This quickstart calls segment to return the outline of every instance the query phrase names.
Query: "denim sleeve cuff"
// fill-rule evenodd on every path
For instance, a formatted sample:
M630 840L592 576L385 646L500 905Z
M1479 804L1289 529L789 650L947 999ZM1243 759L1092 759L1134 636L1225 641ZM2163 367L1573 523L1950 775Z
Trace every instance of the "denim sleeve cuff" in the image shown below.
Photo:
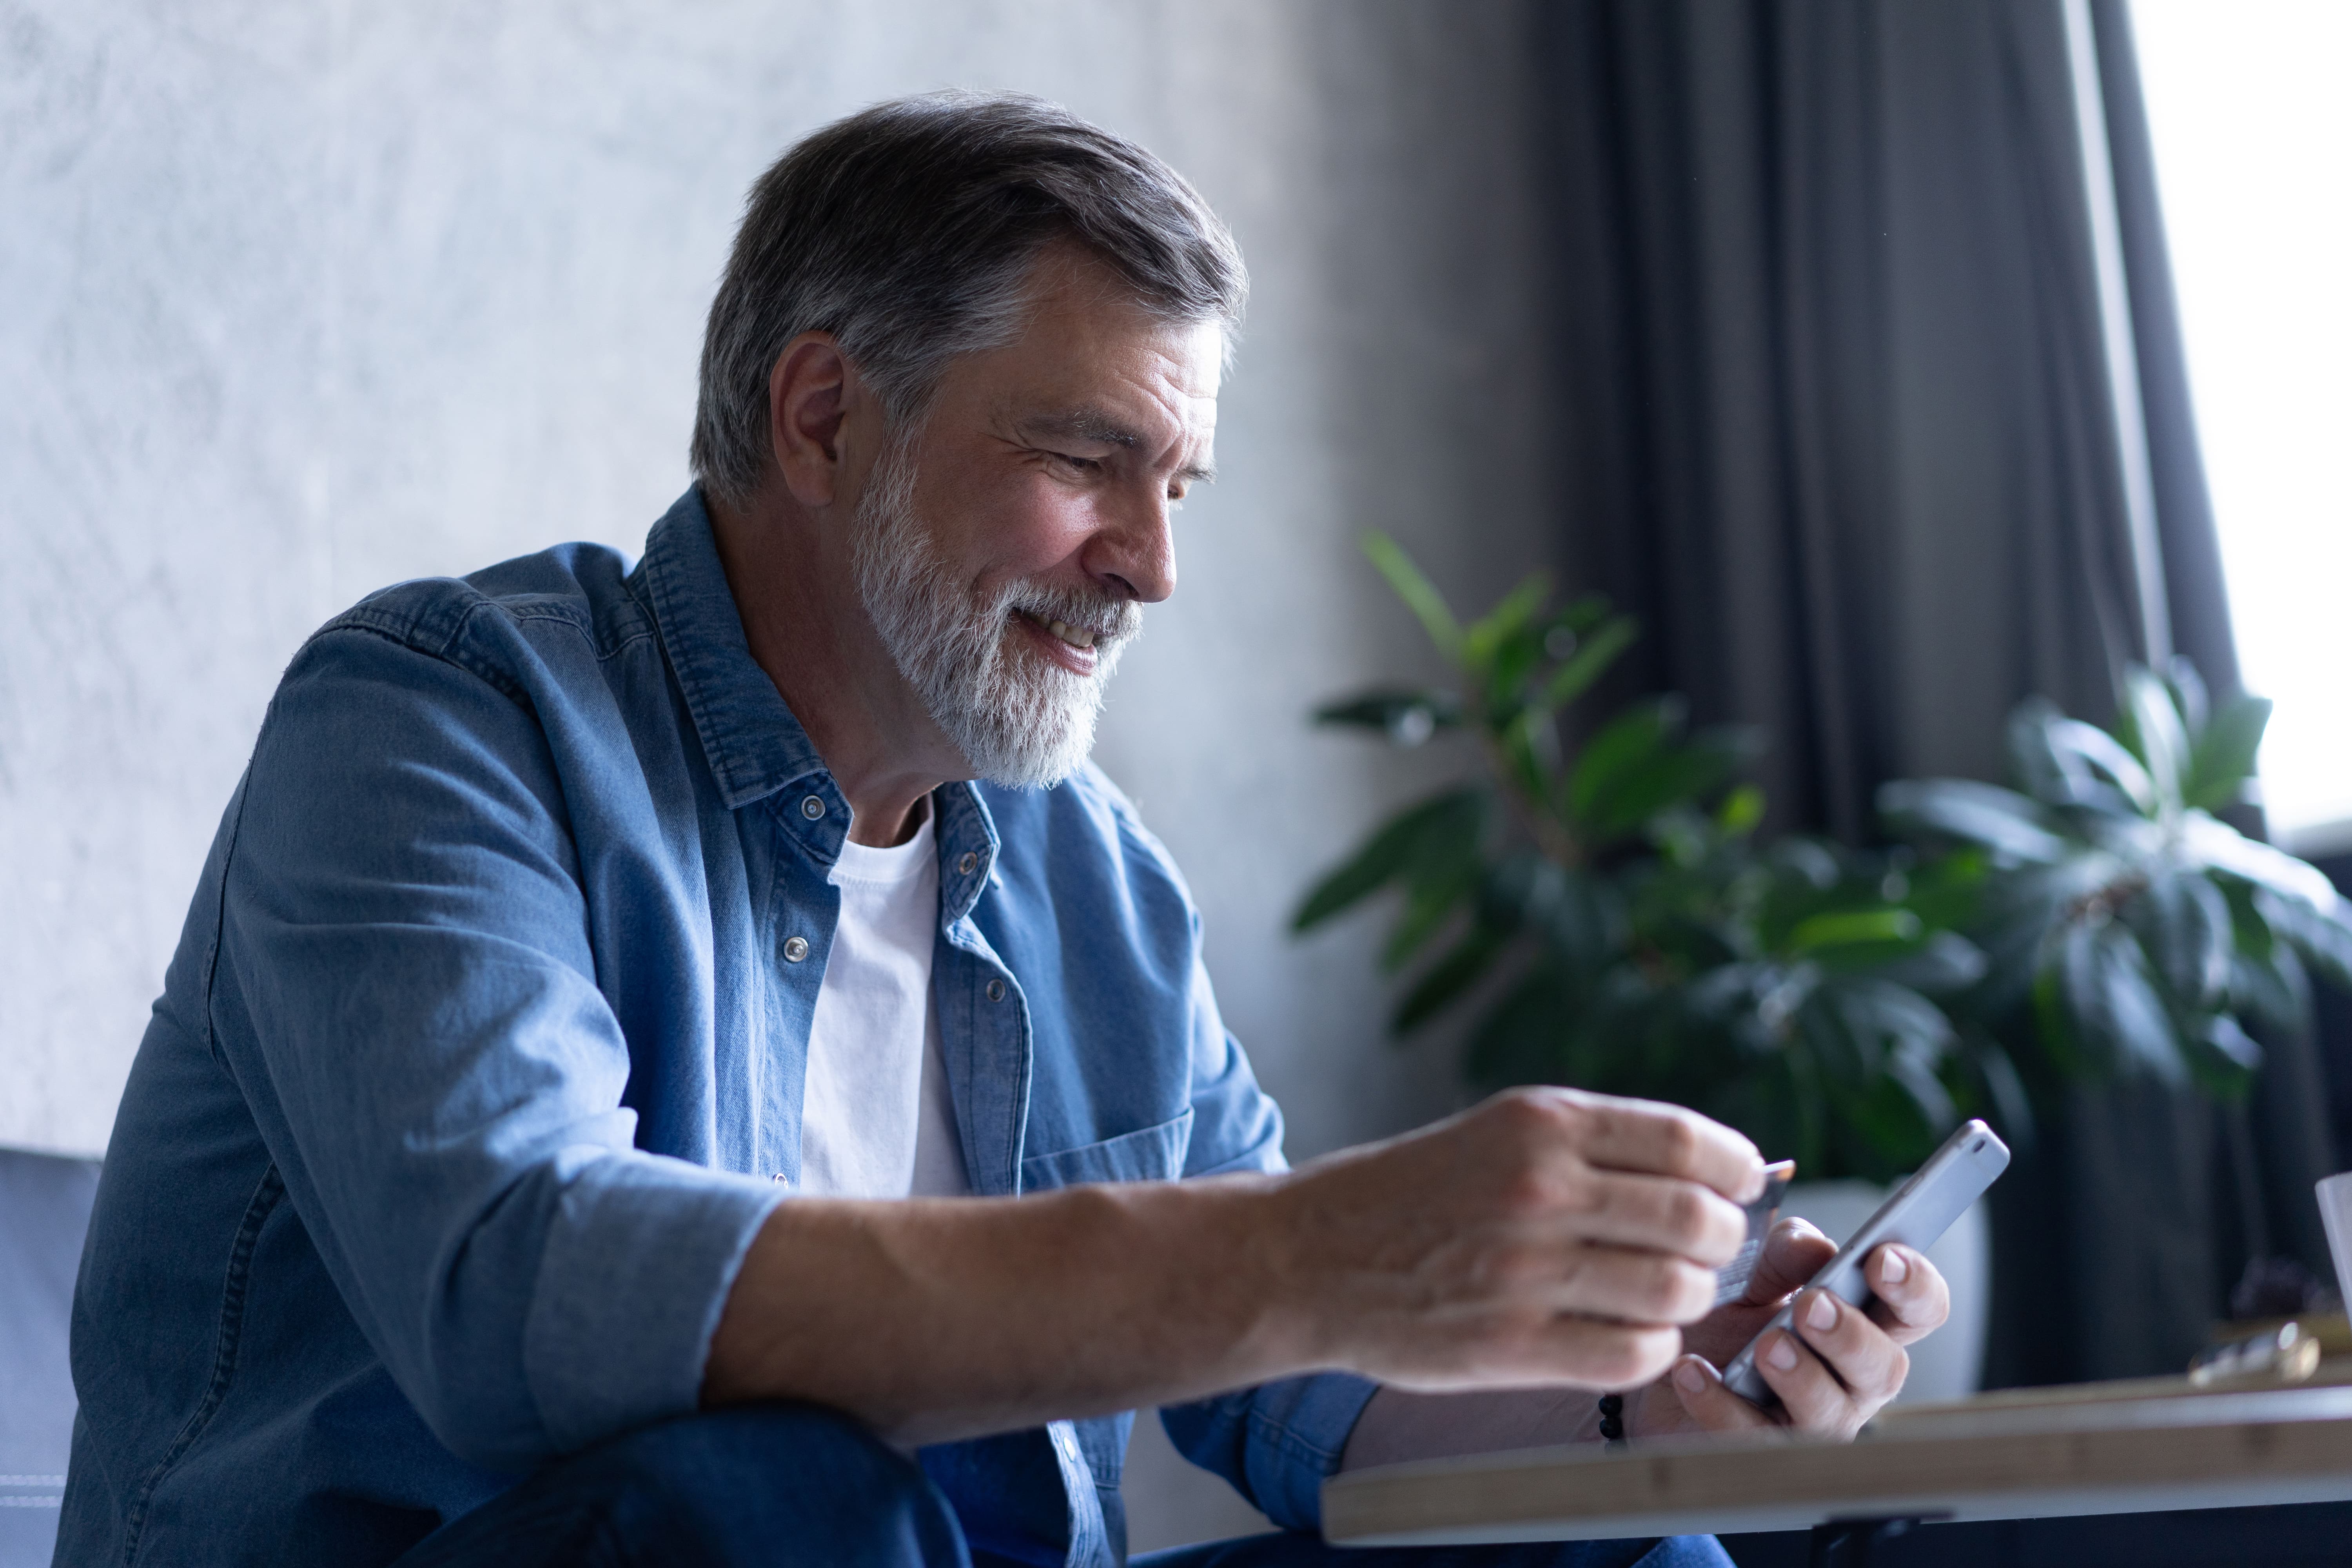
M1277 1524L1289 1529L1319 1529L1321 1483L1338 1470L1350 1431L1379 1385L1371 1381L1348 1373L1328 1373L1264 1384L1251 1395L1244 1461L1249 1489L1260 1510Z
M572 1452L621 1431L698 1409L709 1342L751 1241L782 1194L770 1183L634 1151L591 1160L563 1189L541 1263L525 1328L524 1369L549 1439L558 1452Z

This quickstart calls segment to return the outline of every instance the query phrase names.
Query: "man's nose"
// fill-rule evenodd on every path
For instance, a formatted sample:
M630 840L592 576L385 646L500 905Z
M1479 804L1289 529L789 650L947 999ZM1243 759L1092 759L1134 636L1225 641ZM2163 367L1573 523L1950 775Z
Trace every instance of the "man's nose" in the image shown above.
M1105 516L1103 525L1088 544L1085 563L1090 575L1111 591L1141 603L1158 603L1170 597L1177 584L1177 569L1172 541L1171 507L1164 495L1156 490L1123 497Z

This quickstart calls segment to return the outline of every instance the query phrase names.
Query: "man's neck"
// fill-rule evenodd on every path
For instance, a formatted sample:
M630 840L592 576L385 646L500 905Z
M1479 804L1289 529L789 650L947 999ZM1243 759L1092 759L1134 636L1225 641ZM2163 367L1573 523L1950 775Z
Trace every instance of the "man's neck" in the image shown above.
M904 844L920 826L919 806L932 789L970 773L884 648L862 605L843 529L829 528L774 488L740 509L706 495L714 539L751 654L803 726L852 809L851 841L876 847Z

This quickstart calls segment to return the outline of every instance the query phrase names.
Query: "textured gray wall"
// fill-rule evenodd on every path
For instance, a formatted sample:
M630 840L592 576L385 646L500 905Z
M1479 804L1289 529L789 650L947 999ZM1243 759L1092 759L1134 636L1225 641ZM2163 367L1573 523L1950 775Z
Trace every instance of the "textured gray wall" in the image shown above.
M96 1152L211 836L280 668L309 628L365 591L407 575L463 571L566 537L629 549L680 489L700 322L748 181L794 136L876 98L946 84L1032 89L1139 138L1192 174L1238 231L1257 279L1249 331L1221 415L1221 481L1181 517L1182 591L1153 616L1114 693L1099 755L1185 865L1204 910L1223 1005L1309 1153L1425 1120L1454 1099L1442 1042L1399 1054L1381 1041L1366 927L1294 945L1282 921L1307 879L1429 772L1301 724L1311 700L1370 676L1424 668L1417 636L1353 548L1369 526L1402 535L1463 600L1487 598L1546 552L1552 486L1537 332L1517 4L901 0L863 5L523 0L503 5L0 1L0 1142Z

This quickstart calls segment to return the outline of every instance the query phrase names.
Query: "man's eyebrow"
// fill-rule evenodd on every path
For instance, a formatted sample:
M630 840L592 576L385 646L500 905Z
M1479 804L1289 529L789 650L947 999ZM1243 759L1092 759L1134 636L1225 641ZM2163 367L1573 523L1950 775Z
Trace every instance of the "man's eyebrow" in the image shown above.
M1021 422L1027 433L1096 442L1131 451L1140 449L1146 443L1141 434L1099 408L1085 406L1034 415ZM1189 483L1210 483L1216 478L1213 463L1204 458L1181 468L1177 476Z

